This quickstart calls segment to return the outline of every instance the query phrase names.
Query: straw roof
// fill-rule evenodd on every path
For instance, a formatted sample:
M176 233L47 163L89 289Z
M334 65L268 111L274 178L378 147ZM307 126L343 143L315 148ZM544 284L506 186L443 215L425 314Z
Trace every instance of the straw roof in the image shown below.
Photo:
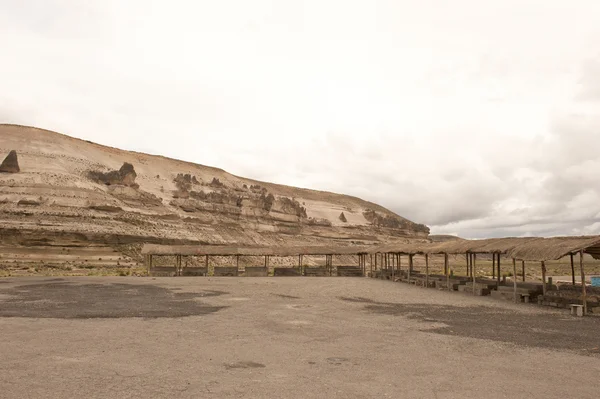
M542 238L529 241L520 245L509 251L509 255L515 259L529 261L540 261L557 260L572 253L578 252L582 250L590 254L595 258L600 259L600 236L586 236L582 237L564 237Z
M383 245L376 248L373 252L412 254L441 254L446 253L450 254L477 253L500 253L505 254L514 248L530 240L535 240L540 238L514 238L502 238L478 240L457 240L441 242L403 243L396 243Z
M222 245L184 246L157 245L155 244L145 244L142 250L142 254L147 255L182 255L189 256L196 255L201 256L205 255L218 256L232 256L236 255L245 256L287 256L310 255L353 255L370 252L367 247L350 246L344 247L320 246L274 246L254 247L244 246Z
M565 237L543 238L532 237L516 238L512 237L477 240L457 240L441 242L419 241L403 241L377 246L347 246L343 247L325 246L271 246L257 247L226 245L180 246L145 244L142 250L142 254L149 255L182 255L189 256L193 255L232 256L236 255L245 256L287 256L310 255L349 255L383 253L412 254L458 254L473 253L484 254L499 253L518 260L533 261L543 261L556 260L568 255L582 250L600 260L600 236L586 236L584 237Z

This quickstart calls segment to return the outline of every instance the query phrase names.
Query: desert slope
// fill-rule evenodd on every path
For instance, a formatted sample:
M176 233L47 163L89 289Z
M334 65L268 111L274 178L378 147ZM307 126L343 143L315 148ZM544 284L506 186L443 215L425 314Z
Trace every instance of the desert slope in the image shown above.
M12 149L17 152L20 172L0 174L0 238L3 245L53 246L86 244L115 246L141 242L206 243L210 244L237 243L249 245L276 244L328 244L377 243L402 238L425 238L428 234L428 227L411 222L378 205L349 196L255 181L232 175L219 169L163 157L121 150L85 141L42 129L12 125L0 125L0 162Z

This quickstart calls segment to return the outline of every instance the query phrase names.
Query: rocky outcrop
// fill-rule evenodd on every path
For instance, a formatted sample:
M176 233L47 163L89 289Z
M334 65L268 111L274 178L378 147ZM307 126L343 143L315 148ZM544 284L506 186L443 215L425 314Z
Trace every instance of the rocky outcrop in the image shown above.
M23 232L24 236L17 245L64 245L65 251L75 246L106 245L140 245L144 242L194 244L236 244L252 246L271 245L375 245L403 239L427 239L428 228L414 223L378 205L354 197L257 181L233 175L219 169L162 157L110 148L44 130L0 124L0 140L3 148L27 155L27 173L0 176L0 245L15 238L15 232ZM64 241L65 234L70 235L68 242Z
M344 213L345 212L342 212L339 217L339 220L344 223L347 223L347 219Z
M132 164L125 162L122 166L118 171L112 171L105 173L97 171L93 171L89 172L89 177L96 182L101 183L108 185L119 185L137 188L137 184L135 182L137 175Z
M16 173L20 172L20 168L19 166L17 153L15 150L11 150L0 166L0 172L7 173Z

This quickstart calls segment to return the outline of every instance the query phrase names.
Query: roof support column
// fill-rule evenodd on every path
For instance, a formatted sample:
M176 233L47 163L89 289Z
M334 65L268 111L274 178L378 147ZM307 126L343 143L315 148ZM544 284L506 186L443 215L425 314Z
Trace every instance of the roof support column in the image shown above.
M542 270L543 289L543 295L546 295L547 290L546 281L546 266L544 261L541 262Z
M582 292L583 310L583 314L586 315L587 313L587 299L586 284L584 266L584 252L582 249L580 252L580 268L581 274Z
M501 255L499 252L497 255L497 278L498 284L500 284L501 278Z
M517 259L513 258L513 300L516 304L517 302L517 285L516 266L516 260Z
M447 286L448 291L451 291L450 282L449 263L449 258L447 253L444 253L444 264L445 272L446 276Z
M570 259L572 275L572 285L575 286L576 284L575 276L574 259L574 255L572 252L570 255Z
M472 275L473 287L473 293L475 296L476 290L476 275L475 271L476 261L476 255L474 252L472 255L471 271Z
M425 284L426 288L429 288L429 254L425 254L425 260L426 266L425 271L426 275Z
M408 282L410 285L411 277L411 273L413 269L413 255L411 254L409 254L409 259L408 276Z
M467 253L465 254L466 258L466 277L468 277L470 276L469 271L470 258L469 253Z
M496 275L496 254L494 253L492 253L493 257L492 266L492 279L494 279L496 278L495 273Z
M525 262L523 259L522 264L522 281L524 282L526 281L525 266Z

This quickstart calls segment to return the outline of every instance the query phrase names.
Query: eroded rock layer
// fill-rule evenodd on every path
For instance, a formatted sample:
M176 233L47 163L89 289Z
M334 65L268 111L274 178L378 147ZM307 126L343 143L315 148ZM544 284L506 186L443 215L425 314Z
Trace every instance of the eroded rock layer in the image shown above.
M0 154L15 150L19 153L20 173L0 174L0 237L3 246L65 246L65 236L69 245L107 245L114 248L146 242L264 245L344 245L377 243L400 239L427 238L429 231L426 226L414 223L378 205L350 196L284 186L237 177L219 169L166 158L111 148L41 129L11 125L0 125Z

